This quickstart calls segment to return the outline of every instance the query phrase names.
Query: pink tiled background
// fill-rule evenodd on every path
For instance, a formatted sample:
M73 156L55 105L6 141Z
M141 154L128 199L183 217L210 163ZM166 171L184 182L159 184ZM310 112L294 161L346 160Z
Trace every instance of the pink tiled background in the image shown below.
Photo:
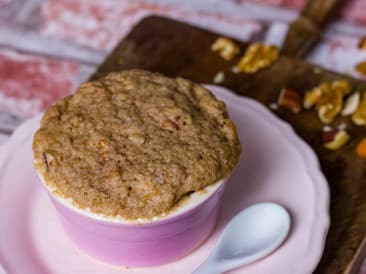
M251 1L241 0L188 0L184 1L178 0L47 0L0 0L0 143L7 139L16 126L25 119L42 110L60 98L73 92L78 84L87 78L108 53L124 35L126 35L133 25L143 17L152 14L159 14L181 20L244 40L250 40L254 35L262 37L265 42L280 46L287 30L288 23L296 17L305 0L255 0ZM362 78L354 69L356 63L366 60L366 51L358 49L358 44L361 37L366 36L366 0L348 0L345 6L324 34L323 40L306 58L311 62L316 63L336 71ZM366 274L366 263L360 273Z

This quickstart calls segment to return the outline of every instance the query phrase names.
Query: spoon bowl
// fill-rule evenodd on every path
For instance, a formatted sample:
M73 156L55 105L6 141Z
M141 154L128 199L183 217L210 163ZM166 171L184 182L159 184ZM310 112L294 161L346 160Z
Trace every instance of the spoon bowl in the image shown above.
M286 209L279 205L274 203L258 203L243 210L236 215L228 224L225 228L216 246L211 254L208 258L193 274L208 274L221 273L226 271L255 261L263 257L268 255L280 246L287 236L290 228L290 217Z

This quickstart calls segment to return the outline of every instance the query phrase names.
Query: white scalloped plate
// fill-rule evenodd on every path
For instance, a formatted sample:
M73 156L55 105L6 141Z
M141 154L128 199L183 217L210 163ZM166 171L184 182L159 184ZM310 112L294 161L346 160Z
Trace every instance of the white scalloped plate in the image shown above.
M235 270L231 273L260 274L307 274L314 270L321 257L329 224L328 206L329 202L328 185L320 170L317 158L309 146L296 135L289 125L276 118L269 110L253 100L238 96L222 88L210 86L216 96L226 102L230 115L238 127L238 132L243 148L242 159L225 192L221 216L214 232L202 246L187 256L173 263L157 267L136 269L111 266L97 261L83 254L68 240L57 218L55 210L41 187L32 165L32 136L39 123L40 116L31 119L18 128L8 142L0 148L0 262L9 274L32 274L53 273L57 274L150 273L189 273L199 265L208 255L221 231L230 218L243 208L256 202L271 201L282 204L289 210L292 220L291 232L284 244L273 254L257 262Z

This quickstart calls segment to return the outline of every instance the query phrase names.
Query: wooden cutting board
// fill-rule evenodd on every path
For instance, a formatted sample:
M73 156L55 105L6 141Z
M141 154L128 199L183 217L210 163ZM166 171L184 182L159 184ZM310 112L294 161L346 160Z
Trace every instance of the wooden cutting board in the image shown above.
M159 72L171 77L180 76L185 77L200 83L212 83L213 79L217 72L224 71L226 80L221 84L242 95L253 98L267 106L276 101L282 87L292 88L302 93L324 81L330 81L338 79L348 79L357 90L366 91L366 83L352 78L322 69L298 59L282 56L270 67L255 74L233 73L232 68L238 61L239 57L229 62L223 60L218 54L211 51L210 46L219 35L211 32L169 19L160 17L147 17L139 23L115 49L91 78L97 78L109 72L135 68L139 68ZM281 108L272 112L290 123L298 134L310 144L320 159L322 169L329 182L329 186L331 193L331 203L330 208L331 224L327 239L324 253L320 263L314 273L330 274L343 273L356 273L366 252L366 160L356 156L355 147L362 138L366 136L366 127L357 127L347 118L338 118L333 124L347 123L347 130L352 136L351 142L337 151L326 150L323 146L321 137L323 125L319 120L314 109L295 114ZM237 41L243 51L248 44Z

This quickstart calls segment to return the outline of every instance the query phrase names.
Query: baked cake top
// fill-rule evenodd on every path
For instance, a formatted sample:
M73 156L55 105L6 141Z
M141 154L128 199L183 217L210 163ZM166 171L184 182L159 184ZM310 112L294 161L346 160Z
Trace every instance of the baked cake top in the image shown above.
M53 191L54 195L72 199L74 204L81 208L89 208L92 212L112 216L118 215L130 219L154 217L169 211L187 194L228 177L238 162L241 150L234 123L230 122L224 103L216 99L213 94L202 86L181 78L173 79L158 74L140 70L111 73L99 80L83 83L74 94L63 99L51 107L44 113L39 130L35 134L33 144L35 166L46 185Z

